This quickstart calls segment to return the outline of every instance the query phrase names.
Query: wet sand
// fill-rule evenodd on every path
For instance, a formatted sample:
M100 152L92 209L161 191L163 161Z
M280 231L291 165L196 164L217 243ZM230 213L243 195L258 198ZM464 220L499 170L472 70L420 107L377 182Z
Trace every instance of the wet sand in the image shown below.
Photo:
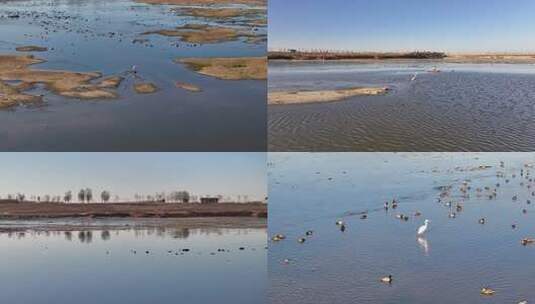
M254 80L263 80L267 79L267 61L265 57L242 57L240 58L181 58L175 60L177 62L186 64L188 67L201 74L227 80L245 80L249 79Z
M253 9L231 8L201 8L186 7L182 8L179 8L172 10L182 15L206 18L223 19L239 17L244 17L253 16L261 14L265 14L265 10L261 9Z
M187 203L182 204L176 203L155 203L151 202L141 203L94 203L84 204L72 203L68 204L60 203L41 203L25 202L21 203L4 201L0 201L0 219L23 219L78 218L84 217L91 218L104 218L108 217L125 218L178 218L201 217L258 217L263 218L267 217L267 205L262 203L229 203L209 204Z
M134 90L139 94L148 94L156 92L158 89L155 84L151 83L139 83L134 85Z
M343 100L355 96L379 95L387 92L388 88L382 87L384 88L356 88L333 90L309 91L290 91L268 92L268 104L272 105L273 104L283 105L288 104L301 104L312 103L331 102Z

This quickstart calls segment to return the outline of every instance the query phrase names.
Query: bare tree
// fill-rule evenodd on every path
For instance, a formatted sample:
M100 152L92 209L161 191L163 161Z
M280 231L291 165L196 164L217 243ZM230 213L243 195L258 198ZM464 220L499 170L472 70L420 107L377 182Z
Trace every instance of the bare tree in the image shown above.
M19 193L17 195L17 201L22 202L25 200L25 194Z
M104 203L108 202L111 196L109 191L102 191L101 196L101 198Z
M92 195L92 190L90 188L86 188L85 193L85 197L87 202L90 203L88 202L92 201L93 196Z
M190 200L190 195L188 191L179 191L177 194L177 200L182 202L183 203L188 203Z
M64 196L64 202L69 203L72 199L72 193L70 190L66 192Z
M84 201L85 203L86 193L85 195L85 190L83 189L81 189L78 194L78 200L83 203Z

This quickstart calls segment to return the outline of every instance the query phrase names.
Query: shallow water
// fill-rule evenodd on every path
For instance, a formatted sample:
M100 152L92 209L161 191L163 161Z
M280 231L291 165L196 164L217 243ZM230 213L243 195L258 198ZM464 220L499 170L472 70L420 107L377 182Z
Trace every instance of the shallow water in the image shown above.
M535 246L521 246L520 239L535 236L535 205L526 203L528 199L534 201L533 169L523 166L535 164L535 154L521 153L432 153L394 153L270 153L270 199L269 236L283 232L287 237L285 241L270 242L268 259L270 282L269 296L272 303L515 303L521 300L535 301L535 293L531 284L535 271L530 265L535 257ZM454 204L461 201L464 207L455 218L449 218L450 208L445 204L451 200ZM417 239L416 231L425 218L431 221L427 235ZM477 192L476 188L495 187L499 183L496 199L488 199L488 191ZM453 185L450 195L438 203L439 187ZM462 197L458 187L466 180L471 187L469 198ZM496 289L496 294L491 297L480 297L480 289L486 286ZM385 211L382 204L395 198L400 202L398 208ZM380 283L378 278L393 274L394 282L390 285ZM296 241L310 229L315 233L302 244ZM347 228L344 233L334 224L339 218L346 222ZM406 222L396 218L397 213L410 216ZM477 223L480 218L487 219L484 225ZM496 172L503 172L506 177L497 177ZM369 219L359 219L365 211ZM414 216L415 211L420 211L422 216ZM520 176L520 168L524 168L524 176ZM504 161L504 168L500 168L500 161ZM511 200L516 193L518 200ZM514 222L518 229L511 229Z
M535 66L527 64L443 64L430 61L400 61L402 62L362 64L344 62L324 63L303 62L299 63L271 62L269 68L269 90L312 90L344 88L358 86L387 86L393 90L383 96L359 96L338 102L317 104L277 106L270 106L268 112L269 151L532 151L535 147L535 133L527 131L535 128ZM442 73L428 73L435 66L440 69ZM410 80L416 74L415 81Z
M2 277L0 281L3 302L8 303L175 303L179 302L196 303L216 303L224 299L232 303L266 303L267 274L266 265L266 228L158 228L120 230L92 229L77 231L36 231L0 233L0 246ZM190 249L185 253L182 249Z
M200 75L172 61L180 57L211 57L264 56L266 51L266 44L249 44L242 41L216 44L195 45L180 42L178 38L168 38L155 35L139 36L143 32L178 26L188 22L201 23L205 20L177 15L170 11L171 6L138 4L130 0L109 1L101 0L22 0L0 2L0 54L16 53L14 47L26 45L47 46L49 51L32 53L48 61L33 68L64 69L76 71L99 71L106 75L120 74L130 70L134 64L139 76L145 81L153 82L161 89L156 94L140 95L133 92L132 86L134 79L130 76L119 88L120 98L116 100L92 101L63 98L41 90L45 97L45 105L22 107L0 111L0 149L14 151L125 151L150 151L173 150L188 151L209 150L234 151L239 150L258 151L265 150L266 112L266 81L226 81ZM177 81L195 84L202 88L202 93L193 93L174 87ZM132 42L137 38L148 38L151 42L144 44ZM19 18L8 18L14 14L19 14Z

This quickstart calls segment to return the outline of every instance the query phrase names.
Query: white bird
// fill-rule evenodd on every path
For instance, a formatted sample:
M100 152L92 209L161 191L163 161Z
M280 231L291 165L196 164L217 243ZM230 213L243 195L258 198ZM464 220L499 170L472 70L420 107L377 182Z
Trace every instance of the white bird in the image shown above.
M427 230L429 221L427 218L424 222L424 225L420 226L417 231L417 234L420 235L424 234Z
M417 73L415 73L411 79L411 81L414 81L416 79L417 75Z

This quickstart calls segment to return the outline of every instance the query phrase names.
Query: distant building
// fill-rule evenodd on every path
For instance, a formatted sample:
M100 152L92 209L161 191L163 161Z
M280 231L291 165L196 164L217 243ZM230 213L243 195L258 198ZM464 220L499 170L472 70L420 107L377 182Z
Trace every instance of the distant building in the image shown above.
M204 198L200 198L200 203L203 204L215 204L219 202L219 198L215 197L202 197Z

